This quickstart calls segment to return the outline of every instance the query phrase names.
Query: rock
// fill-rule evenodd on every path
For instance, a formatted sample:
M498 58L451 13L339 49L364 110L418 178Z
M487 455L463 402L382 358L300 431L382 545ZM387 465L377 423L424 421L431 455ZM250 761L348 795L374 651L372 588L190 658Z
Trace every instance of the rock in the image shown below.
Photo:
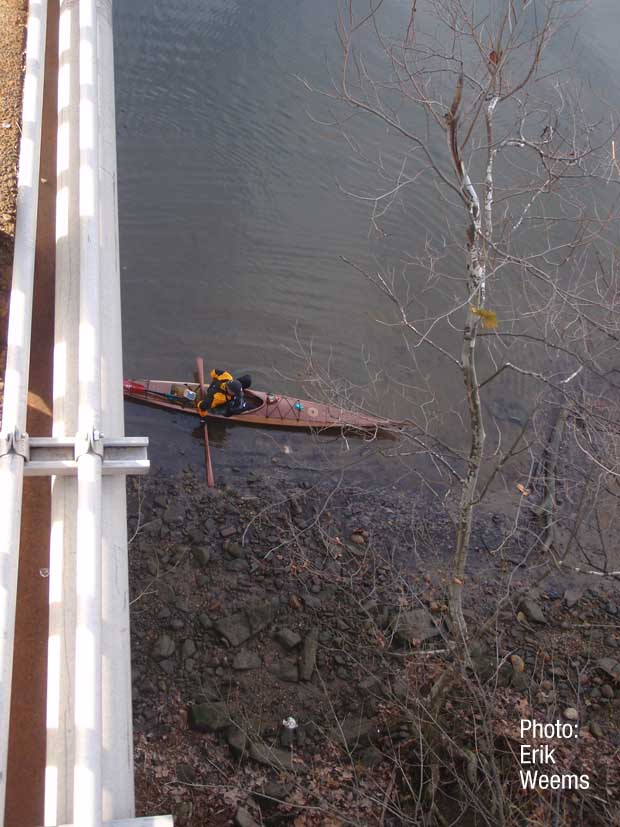
M223 730L230 726L230 716L226 704L222 701L207 701L190 707L190 725L193 730L200 732L218 732Z
M197 651L195 643L192 639L185 639L182 649L182 656L184 660L192 657Z
M589 728L590 732L595 738L600 739L604 738L604 733L600 725L595 721L591 721L589 724Z
M187 783L193 783L196 781L197 775L195 770L190 764L186 763L181 763L177 765L176 770L177 779L182 782Z
M236 654L232 664L233 669L240 671L260 669L261 663L261 659L257 654L246 650L241 650Z
M192 813L192 806L191 802L185 801L177 804L174 809L174 822L178 824L185 823L190 817Z
M176 665L174 661L166 659L167 660L161 660L159 664L161 669L168 675L172 675L175 670Z
M259 827L258 823L257 823L248 810L240 806L236 811L234 823L237 827Z
M142 527L142 531L146 536L153 537L159 537L161 531L162 525L162 521L159 517L146 523Z
M312 594L306 594L303 599L305 604L308 608L317 610L321 609L322 601L320 597Z
M177 502L172 502L166 509L162 517L164 523L169 526L181 526L185 520L186 514L186 510L184 506Z
M285 784L271 781L266 783L264 787L259 791L255 790L252 794L255 799L263 811L267 811L275 809L279 803L284 802L292 792L291 788Z
M608 699L614 699L614 691L612 687L608 684L603 684L600 689L602 696Z
M610 600L607 603L606 607L606 611L610 614L614 616L618 615L618 607L617 605L614 601Z
M191 543L196 544L201 544L204 540L204 532L200 529L196 527L191 527L187 532L187 536Z
M360 681L358 686L361 692L369 694L377 693L381 691L383 686L381 679L375 675L370 675Z
M271 671L278 679L286 682L295 683L299 682L299 669L297 664L286 660L275 664Z
M248 572L248 564L247 560L243 559L228 559L223 562L223 566L226 571L235 572Z
M285 727L281 727L279 735L279 740L281 747L288 749L292 747L296 739L296 730Z
M177 631L183 628L185 624L184 621L179 618L172 618L170 622L170 628Z
M221 619L214 623L214 627L218 633L226 639L231 645L235 647L240 645L249 639L252 635L252 631L244 612L240 612Z
M309 632L304 641L300 661L300 677L302 681L310 681L316 665L316 660L318 645L318 629L315 627Z
M568 608L572 608L576 605L583 595L585 588L576 586L577 587L567 588L564 593L564 600Z
M192 551L194 558L199 565L204 567L210 562L211 556L210 549L204 546L199 547L194 547Z
M245 754L247 745L247 738L244 732L236 726L232 726L227 729L226 736L227 742L233 754L236 758L241 758Z
M163 633L157 640L153 648L152 653L153 658L160 660L166 659L172 655L176 648L175 641L169 636Z
M403 645L410 645L416 642L422 642L438 636L440 634L439 630L430 614L424 609L419 609L402 612L396 615L391 624L391 630L396 640Z
M520 602L519 607L518 607L530 621L542 624L546 624L547 620L541 608L537 602L531 598L527 597Z
M376 768L382 761L384 757L383 753L376 747L371 745L362 751L358 759L362 765L370 769Z
M171 610L167 607L163 607L158 613L157 617L160 619L164 620L170 618L171 614Z
M258 763L266 766L270 766L280 770L284 769L289 770L293 769L292 756L288 750L270 747L264 744L252 743L249 752L251 758Z
M213 628L213 623L208 616L204 613L200 613L198 616L198 620L203 629L207 630Z
M616 681L620 680L620 660L610 657L608 657L599 659L596 663L597 668L603 671Z
M340 744L345 746L350 751L369 746L372 739L378 735L378 729L372 720L364 718L354 717L345 721L337 728L332 731L335 738Z
M189 605L187 598L183 596L178 596L174 603L175 608L179 611L187 614L191 613L192 609Z
M275 636L277 641L285 648L289 650L293 649L301 643L302 637L298 633L287 628L282 628L277 631Z
M365 545L365 539L362 534L358 532L354 532L354 533L350 535L350 541L354 544L360 546Z
M234 527L230 526L222 529L221 528L220 534L223 538L227 538L232 536L237 533L237 529Z
M262 602L246 609L246 615L252 635L256 634L267 626L273 618L274 612L274 605L268 602Z
M570 721L577 721L579 717L578 710L573 707L568 707L564 709L563 714L566 719Z
M517 691L521 692L527 690L529 687L530 682L528 676L523 672L514 672L512 676L511 682L511 686Z
M225 549L226 553L235 558L241 558L245 556L245 549L241 545L241 544L236 541L227 543Z

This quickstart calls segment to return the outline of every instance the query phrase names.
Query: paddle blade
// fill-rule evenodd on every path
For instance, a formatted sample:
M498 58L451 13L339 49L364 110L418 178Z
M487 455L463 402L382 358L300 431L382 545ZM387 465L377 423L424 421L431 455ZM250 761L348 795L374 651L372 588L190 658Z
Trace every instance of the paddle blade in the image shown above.
M210 453L210 449L206 422L203 431L204 435L205 455L205 460L207 483L208 487L213 488L215 485Z
M206 476L208 487L214 487L215 485L213 472L210 453L210 449L207 424L205 420L203 429L204 439ZM204 370L204 365L202 357L196 357L196 364L198 379L201 389L201 395L204 400L205 393Z

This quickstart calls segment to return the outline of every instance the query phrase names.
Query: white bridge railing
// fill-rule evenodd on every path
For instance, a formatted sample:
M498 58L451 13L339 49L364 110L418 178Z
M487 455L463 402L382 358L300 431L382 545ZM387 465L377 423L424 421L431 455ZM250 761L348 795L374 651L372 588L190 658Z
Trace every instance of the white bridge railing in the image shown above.
M112 19L112 0L60 0L56 244L56 283L52 437L28 437L26 426L38 195L47 0L30 0L29 9L14 263L10 309L3 419L0 434L0 743L0 827L4 824L4 812L23 476L50 475L52 488L47 709L47 750L44 824L49 827L57 825L170 827L171 816L134 819L134 800L125 475L148 473L147 438L124 437Z

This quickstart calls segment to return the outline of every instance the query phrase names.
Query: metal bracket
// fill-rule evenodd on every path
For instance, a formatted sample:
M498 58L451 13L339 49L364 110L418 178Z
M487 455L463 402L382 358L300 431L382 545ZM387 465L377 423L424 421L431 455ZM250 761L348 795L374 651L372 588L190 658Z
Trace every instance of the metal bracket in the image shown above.
M17 428L12 433L0 434L0 457L13 453L23 457L26 463L30 458L30 454L29 437L27 433L22 434Z
M173 827L174 820L172 815L161 815L157 816L142 817L109 821L104 822L102 827ZM64 825L61 827L74 827L74 825Z
M96 430L88 432L77 433L75 437L74 448L74 458L76 462L82 456L91 453L98 455L103 459L104 453L104 449L103 438L104 434Z
M30 460L24 464L24 476L77 476L78 458L89 451L95 451L102 459L101 468L103 476L114 475L140 475L149 473L150 465L147 451L148 437L133 437L103 438L103 433L93 440L88 435L80 434L75 437L30 437Z
M148 444L148 437L132 437L104 438L104 434L98 431L87 433L79 433L74 437L29 437L27 433L22 434L16 429L13 433L9 432L0 435L0 457L14 454L24 458L24 476L77 475L78 458L92 452L102 458L102 472L105 476L114 474L137 475L148 474L150 467L147 450Z

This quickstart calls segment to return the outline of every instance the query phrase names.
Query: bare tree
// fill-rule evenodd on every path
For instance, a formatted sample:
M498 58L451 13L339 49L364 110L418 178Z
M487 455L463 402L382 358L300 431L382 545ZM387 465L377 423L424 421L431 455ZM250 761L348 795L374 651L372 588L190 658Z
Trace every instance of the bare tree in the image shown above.
M493 481L516 455L525 455L530 465L530 483L521 487L526 498L536 462L536 442L547 447L536 543L549 551L553 537L556 465L562 439L568 435L601 475L618 478L617 452L608 454L610 431L609 408L617 393L615 366L620 332L620 294L614 224L618 216L618 172L615 159L615 123L609 109L587 89L579 87L550 44L565 42L576 18L574 3L563 0L534 0L481 3L470 0L413 0L398 37L381 31L390 0L371 0L369 5L348 0L340 9L337 26L344 59L330 89L321 92L330 101L331 123L342 131L352 150L371 164L377 180L364 193L346 188L353 197L370 203L372 228L381 234L392 210L406 207L410 191L428 178L448 221L420 252L403 258L402 268L372 273L351 261L387 297L393 312L382 321L406 334L409 351L418 363L425 351L462 375L468 447L440 444L428 421L415 420L414 438L442 462L459 489L452 576L449 588L451 618L462 639L467 639L463 593L475 509ZM532 432L529 418L513 442L503 447L501 429L494 423L490 449L483 402L491 386L509 373L527 382L532 399L530 414L550 406L561 412L551 438ZM367 150L355 134L352 113L383 125L400 160L386 161L381 151ZM370 38L379 45L384 64L369 70L365 52ZM421 294L432 289L436 294L433 310L414 314ZM596 399L605 401L607 413L596 409Z

